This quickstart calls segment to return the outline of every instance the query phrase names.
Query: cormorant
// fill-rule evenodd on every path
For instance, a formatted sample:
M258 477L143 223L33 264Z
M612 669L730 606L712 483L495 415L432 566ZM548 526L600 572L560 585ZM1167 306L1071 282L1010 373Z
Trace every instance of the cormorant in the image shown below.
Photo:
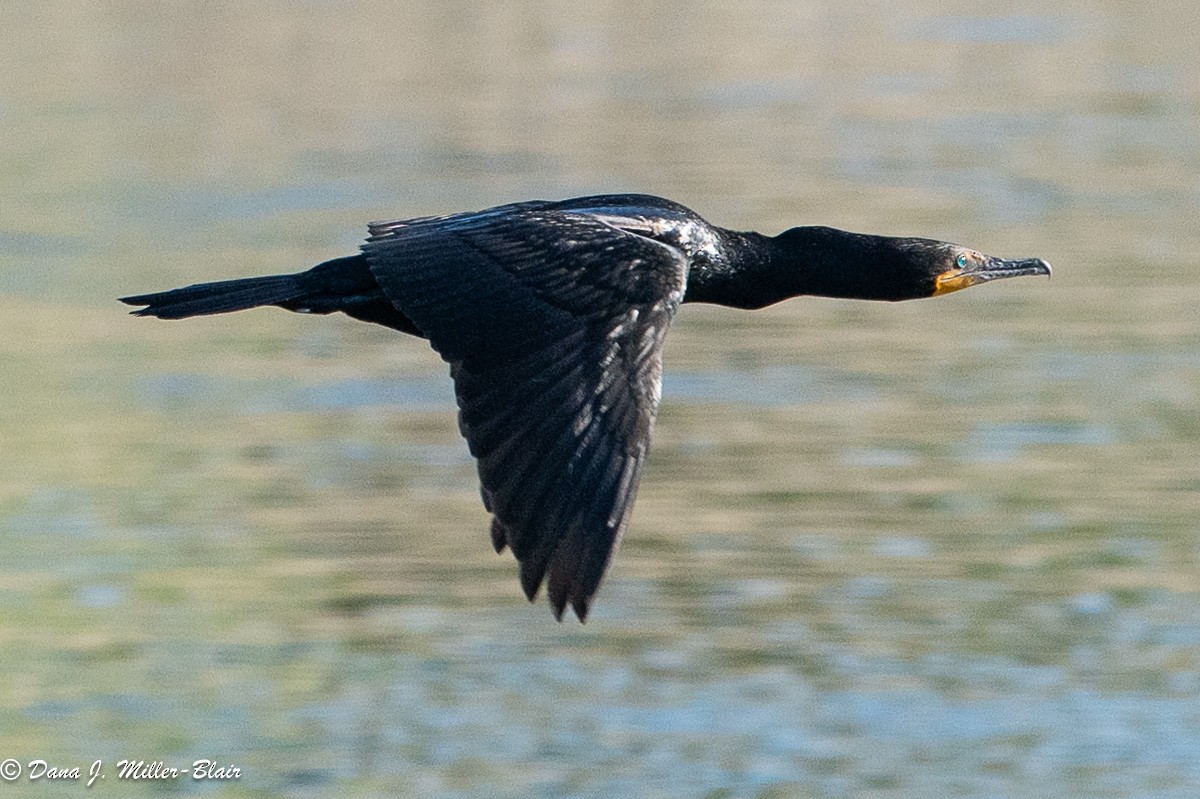
M297 312L325 314L337 311L426 339L450 366L459 408L459 426L477 463L484 506L492 514L491 539L497 553L509 547L517 558L522 588L531 602L544 581L555 616L560 619L568 603L582 621L626 528L661 394L661 356L664 337L680 302L703 302L751 310L801 295L896 301L936 296L1001 278L1052 273L1042 259L1005 260L942 241L857 234L824 227L794 227L775 236L717 228L681 204L654 196L630 194L515 203L474 212L373 223L359 254L328 260L302 273L221 281L121 299L141 307L134 315L174 319L273 305Z

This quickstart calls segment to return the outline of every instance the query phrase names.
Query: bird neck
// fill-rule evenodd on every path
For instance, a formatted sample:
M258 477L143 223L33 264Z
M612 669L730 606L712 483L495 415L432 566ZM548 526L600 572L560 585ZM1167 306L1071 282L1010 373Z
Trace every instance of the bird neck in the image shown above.
M692 265L684 302L704 302L745 309L761 308L796 296L809 295L838 297L853 296L853 289L847 285L854 261L847 263L848 250L869 249L867 240L875 238L822 227L804 227L791 229L773 237L751 232L721 231L722 248L720 257Z

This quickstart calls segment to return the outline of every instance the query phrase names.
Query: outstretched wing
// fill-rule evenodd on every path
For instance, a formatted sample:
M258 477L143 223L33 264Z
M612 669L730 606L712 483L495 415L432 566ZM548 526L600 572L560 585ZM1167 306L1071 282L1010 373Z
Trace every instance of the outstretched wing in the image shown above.
M568 603L583 620L629 519L660 396L662 341L685 289L688 261L682 250L654 238L644 219L581 210L514 205L503 212L374 225L363 249L374 274L389 299L427 335L434 349L450 364L458 401L460 429L477 461L484 504L493 515L492 540L498 552L509 546L519 562L522 586L531 601L544 581L557 617Z

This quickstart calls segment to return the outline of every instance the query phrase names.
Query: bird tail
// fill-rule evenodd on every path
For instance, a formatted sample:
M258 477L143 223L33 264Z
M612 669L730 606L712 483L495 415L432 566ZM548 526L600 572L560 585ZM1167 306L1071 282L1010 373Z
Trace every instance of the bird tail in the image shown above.
M198 284L166 291L119 298L126 304L147 306L132 312L135 316L148 316L166 319L180 319L194 316L226 313L267 305L274 305L301 298L306 292L299 275L292 274L248 278Z

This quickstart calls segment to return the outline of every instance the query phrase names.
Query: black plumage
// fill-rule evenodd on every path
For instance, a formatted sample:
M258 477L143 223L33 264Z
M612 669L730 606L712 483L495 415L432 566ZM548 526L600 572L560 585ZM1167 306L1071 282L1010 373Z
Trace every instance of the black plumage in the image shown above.
M308 313L339 312L425 338L450 366L458 402L460 429L478 465L483 502L493 517L491 536L497 552L510 547L519 563L522 588L531 600L544 582L556 616L569 604L583 620L628 522L660 397L663 340L680 302L707 302L753 309L801 294L891 300L933 296L1001 277L1049 273L1049 265L1038 259L1007 261L929 239L871 236L818 227L794 228L774 237L717 228L677 203L646 195L605 195L560 201L531 201L476 212L372 224L361 254L327 261L303 273L217 282L122 299L143 307L134 314L172 319L271 305Z

